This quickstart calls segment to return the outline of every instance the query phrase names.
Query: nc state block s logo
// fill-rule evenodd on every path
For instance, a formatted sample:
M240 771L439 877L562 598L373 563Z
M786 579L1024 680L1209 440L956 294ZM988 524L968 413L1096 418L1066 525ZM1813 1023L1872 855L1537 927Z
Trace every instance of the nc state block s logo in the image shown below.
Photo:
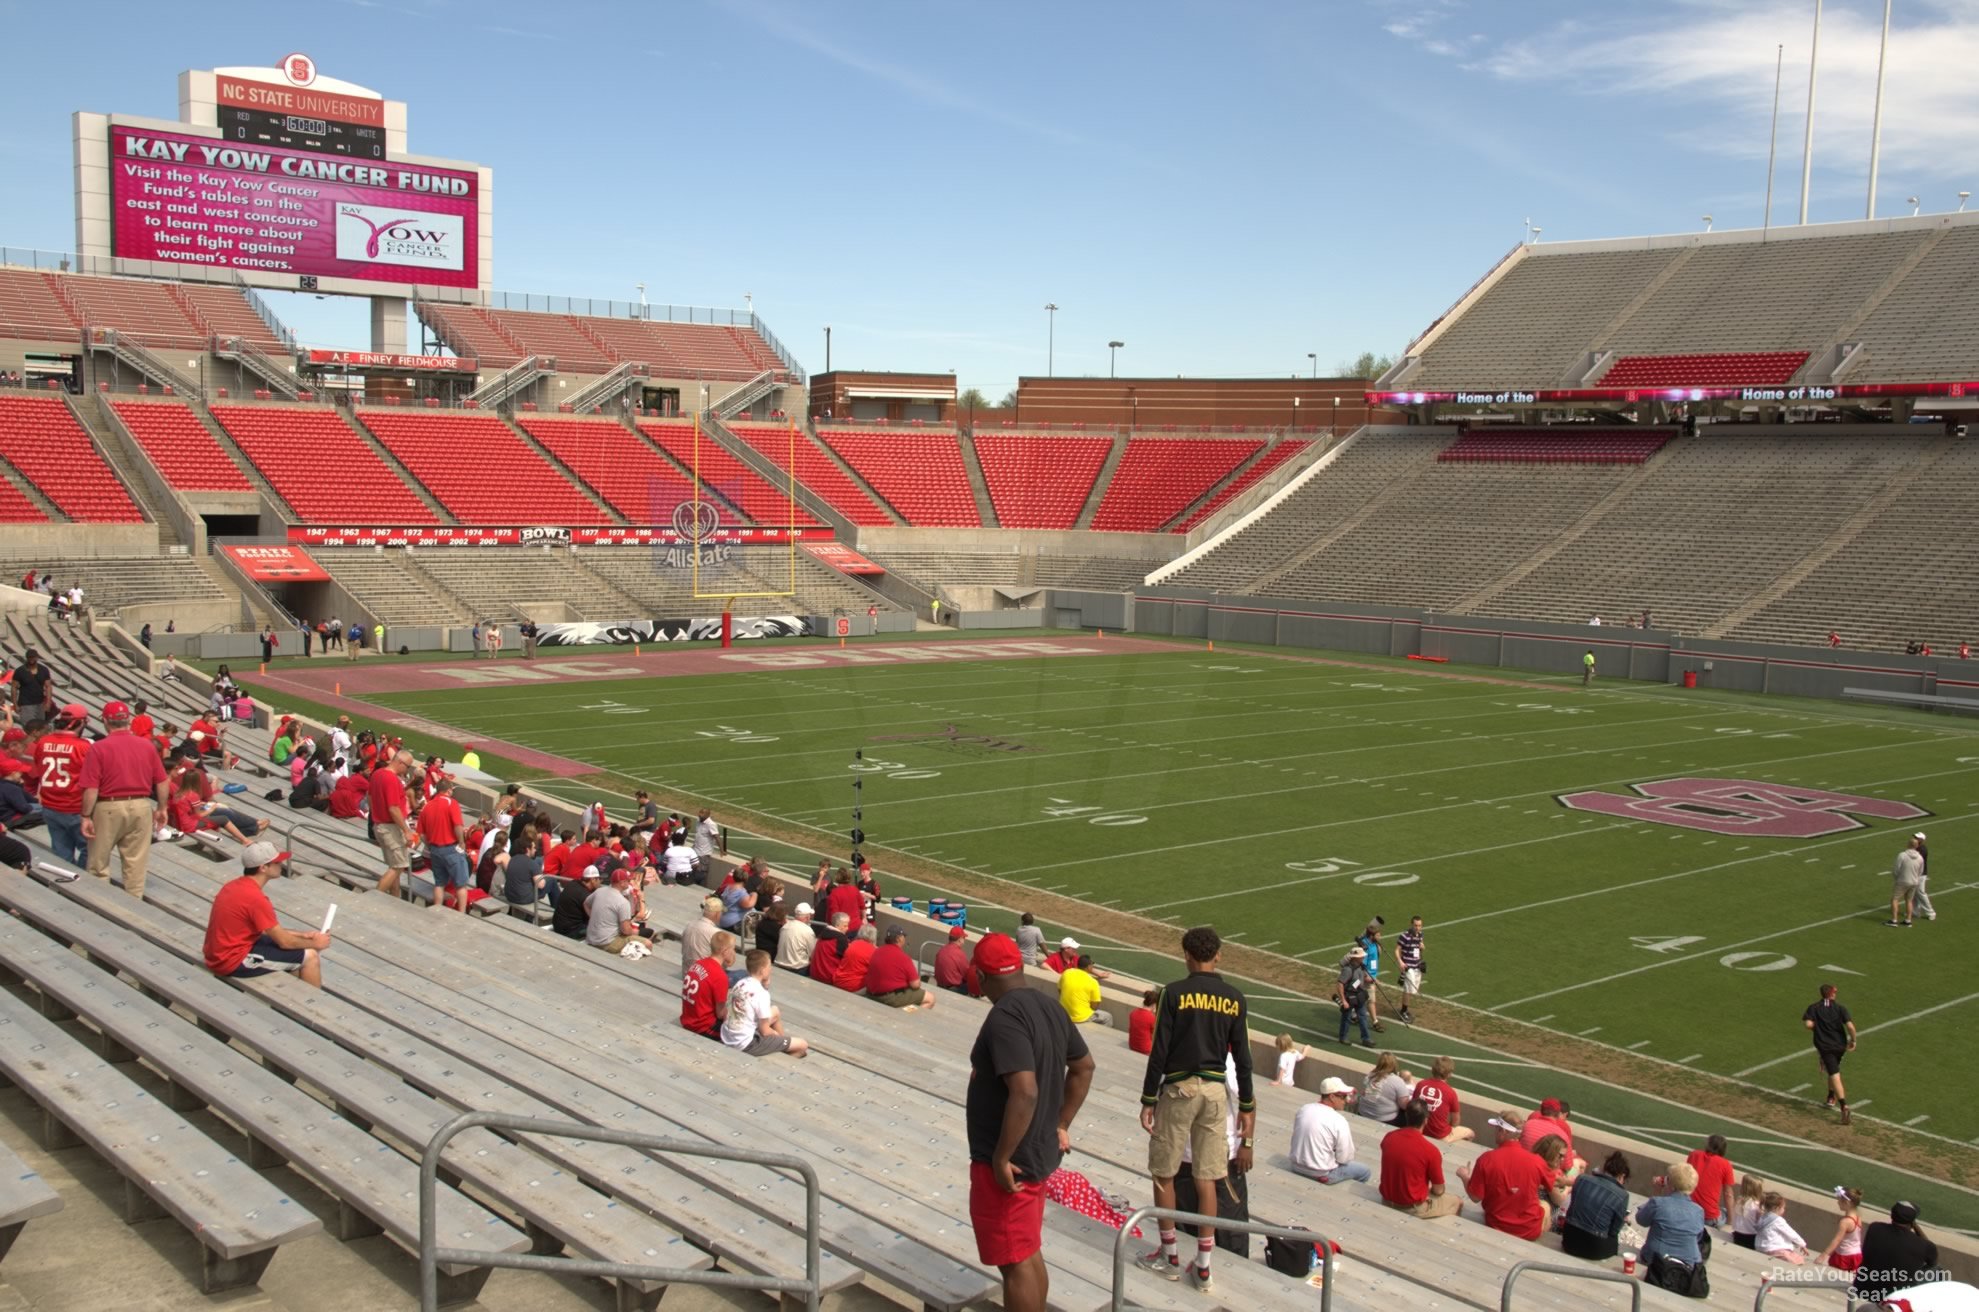
M1631 785L1638 797L1591 790L1558 795L1556 801L1571 809L1728 835L1810 839L1866 828L1858 815L1893 821L1926 817L1930 812L1908 803L1787 784L1748 780L1686 777Z

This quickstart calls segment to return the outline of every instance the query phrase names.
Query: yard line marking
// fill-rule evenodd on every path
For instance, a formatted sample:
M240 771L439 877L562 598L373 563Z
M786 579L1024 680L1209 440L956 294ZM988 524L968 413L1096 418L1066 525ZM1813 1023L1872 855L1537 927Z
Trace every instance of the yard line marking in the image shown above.
M1923 1114L1912 1118L1904 1122L1906 1127L1915 1127L1930 1119L1930 1114Z
M1580 1032L1578 1036L1585 1037L1600 1032L1604 1027L1597 1025Z
M1694 1053L1678 1060L1679 1064L1688 1064L1697 1060L1704 1055L1701 1053Z
M1786 1090L1789 1095L1797 1094L1812 1087L1811 1082L1804 1082Z
M1647 1040L1643 1040L1627 1045L1629 1049L1633 1050L1648 1046L1651 1041Z
M1729 951L1786 937L1809 930L1858 919L1879 909L1873 906L1797 926L1773 931L1746 939L1717 944L1701 951L1674 956L1599 978L1570 985L1502 1003L1488 1009L1494 1012L1669 967L1723 954ZM1942 1004L1902 1019L1911 1019L1937 1011L1954 1004ZM1946 891L1950 895L1973 885L1958 885ZM1979 995L1975 994L1959 1001L1968 1001ZM1898 1024L1902 1021L1891 1021L1884 1025Z
M1543 1016L1531 1018L1529 1023L1537 1025L1542 1024L1554 1018L1553 1013L1549 1013Z
M1469 991L1466 990L1444 995L1447 1000L1453 1001L1457 999L1468 995Z
M1956 999L1911 1013L1901 1017L1857 1030L1857 1037L1889 1029L1902 1024L1979 999L1979 991ZM1734 1078L1741 1078L1786 1062L1803 1058L1809 1049L1803 1048L1786 1056L1770 1060L1734 1073Z
M1825 964L1816 968L1822 971L1856 976L1860 976L1862 972L1830 964Z

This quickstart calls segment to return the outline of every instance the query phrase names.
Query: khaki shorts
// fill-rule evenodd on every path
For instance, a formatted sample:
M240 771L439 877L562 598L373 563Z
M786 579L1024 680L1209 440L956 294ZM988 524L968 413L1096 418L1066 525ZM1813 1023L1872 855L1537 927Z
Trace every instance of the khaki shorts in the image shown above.
M398 871L407 871L410 865L409 849L403 832L397 825L389 823L374 826L374 837L384 856L385 863L388 869Z
M868 995L874 1000L894 1008L902 1008L921 1005L927 995L922 987L916 985L882 994Z
M1194 1077L1162 1086L1155 1109L1155 1125L1149 1149L1149 1173L1156 1179L1172 1179L1179 1170L1185 1144L1191 1150L1193 1176L1200 1180L1220 1180L1228 1174L1227 1097L1224 1083Z

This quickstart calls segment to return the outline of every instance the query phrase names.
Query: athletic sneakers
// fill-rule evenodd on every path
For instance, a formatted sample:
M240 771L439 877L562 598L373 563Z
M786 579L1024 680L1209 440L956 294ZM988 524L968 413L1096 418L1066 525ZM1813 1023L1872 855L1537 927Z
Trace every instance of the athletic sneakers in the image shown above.
M1191 1263L1188 1270L1190 1288L1201 1294L1210 1296L1214 1291L1211 1270Z
M1140 1254L1135 1260L1135 1264L1138 1268L1171 1281L1179 1281L1182 1276L1178 1259L1165 1254L1159 1249Z
M1845 1103L1840 1106L1840 1123L1848 1126L1851 1122L1851 1113L1849 1108Z
M1886 927L1902 927L1906 923L1893 919L1883 922Z
M1398 1019L1405 1024L1412 1024L1414 1019L1411 1010L1405 1007L1398 1013Z
M1381 1021L1377 1020L1372 1023L1372 1029L1376 1032L1385 1032L1385 1026Z
M1833 1109L1837 1103L1837 1097L1830 1091L1825 1100L1823 1106L1828 1109Z

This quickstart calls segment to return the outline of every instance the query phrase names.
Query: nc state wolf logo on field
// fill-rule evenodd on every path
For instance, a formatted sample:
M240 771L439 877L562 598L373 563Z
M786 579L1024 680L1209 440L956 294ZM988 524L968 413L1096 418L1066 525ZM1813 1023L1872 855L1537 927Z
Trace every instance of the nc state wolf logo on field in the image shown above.
M1809 839L1865 828L1856 814L1887 820L1911 820L1931 813L1908 803L1791 785L1749 780L1686 777L1631 785L1638 797L1589 790L1556 796L1567 808L1706 831L1718 834Z

